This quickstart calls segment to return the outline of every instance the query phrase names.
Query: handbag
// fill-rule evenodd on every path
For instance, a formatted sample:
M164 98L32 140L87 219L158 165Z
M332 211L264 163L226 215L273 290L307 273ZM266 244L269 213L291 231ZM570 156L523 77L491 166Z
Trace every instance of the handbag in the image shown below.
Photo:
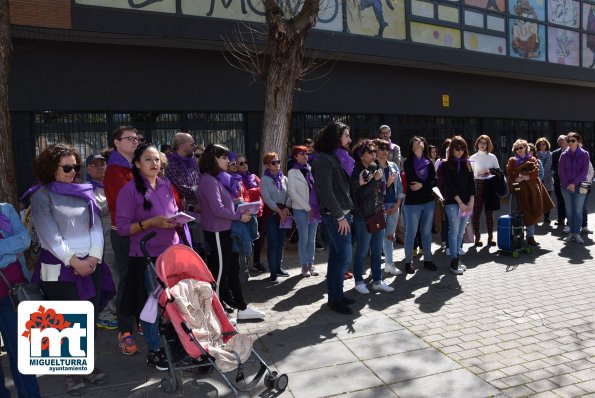
M21 283L13 285L9 282L2 270L0 270L0 276L4 281L8 287L9 296L15 311L18 309L18 305L23 301L41 301L45 300L45 296L39 285L30 282L26 283Z
M386 221L385 216L383 212L380 212L366 218L366 226L368 233L372 233L385 229L386 225Z
M157 319L159 306L158 303L158 299L163 291L163 289L159 284L149 296L140 314L140 319L145 322L153 324L155 323Z
M475 241L474 229L472 223L468 222L465 228L465 230L463 238L463 242L466 243L474 243Z

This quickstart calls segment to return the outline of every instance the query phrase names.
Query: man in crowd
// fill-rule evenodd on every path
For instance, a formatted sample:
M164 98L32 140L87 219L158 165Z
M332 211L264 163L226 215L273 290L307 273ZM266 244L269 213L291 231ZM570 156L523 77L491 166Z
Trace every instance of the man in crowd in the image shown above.
M116 202L119 191L133 178L131 162L135 151L139 143L138 132L133 126L120 126L113 133L113 141L114 149L109 156L104 181L104 189L107 200L111 218L111 229L110 234L112 247L115 255L116 273L113 277L115 281L119 279L117 286L116 303L119 334L119 345L124 355L131 355L138 352L138 347L132 334L136 321L132 315L125 315L121 313L122 297L125 281L128 270L130 243L130 237L123 237L118 234L115 220L116 212Z
M561 189L561 181L558 172L558 168L560 156L566 149L568 145L566 138L566 135L560 135L557 140L559 148L552 152L552 173L554 180L554 190L556 198L556 205L558 217L555 224L560 227L564 227L564 233L568 233L570 230L569 226L564 226L566 217L565 204Z
M380 125L378 132L378 138L385 140L391 141L391 142L387 159L390 161L394 162L398 165L400 170L403 170L402 159L400 147L396 144L392 143L391 138L391 128L387 125Z

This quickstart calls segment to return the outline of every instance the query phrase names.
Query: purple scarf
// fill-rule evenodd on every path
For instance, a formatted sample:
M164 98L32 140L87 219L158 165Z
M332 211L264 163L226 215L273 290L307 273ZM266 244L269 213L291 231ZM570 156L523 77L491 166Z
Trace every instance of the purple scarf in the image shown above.
M254 188L256 188L258 185L256 181L256 176L247 170L245 174L239 173L241 175L244 186L247 190Z
M461 158L455 159L455 161L457 164L457 173L459 173L460 172L461 164L465 164L470 162L469 161L466 157L459 157Z
M233 198L237 198L240 191L240 182L242 178L239 174L235 173L231 174L223 171L218 174L216 178L227 191L231 194Z
M415 172L417 176L420 180L425 182L427 180L428 176L428 165L431 163L423 154L421 158L417 157L417 155L413 155L413 165Z
M0 230L7 232L9 234L13 232L12 227L10 221L8 217L1 213L0 214Z
M76 197L86 201L90 212L90 227L95 223L95 215L101 216L101 211L97 204L93 188L93 185L89 184L65 183L61 182L52 182L44 186L51 192L62 195ZM26 191L20 199L21 201L26 197L38 191L43 185L34 185Z
M192 170L197 168L196 162L194 156L190 157L183 157L176 153L174 153L167 155L168 162L169 161L178 161L188 170Z
M338 159L342 167L349 177L352 173L355 165L355 160L349 155L348 151L341 147L336 149L334 153L335 155Z
M116 165L128 168L128 169L132 169L132 166L130 162L125 158L116 150L112 151L108 159L107 165Z
M525 162L532 157L529 153L526 153L524 157L521 157L515 154L515 158L516 166L517 166Z
M265 171L264 175L265 175L273 179L275 182L277 188L280 192L282 189L282 183L283 173L280 169L277 173L275 177L268 168Z
M305 174L305 178L309 187L309 202L311 209L311 217L308 218L313 222L317 222L321 221L321 217L317 200L313 177L311 171L311 166L307 163L303 165L296 161L292 167L299 170Z
M103 188L104 186L103 182L95 180L88 175L87 176L87 181L93 186L94 190L98 188Z

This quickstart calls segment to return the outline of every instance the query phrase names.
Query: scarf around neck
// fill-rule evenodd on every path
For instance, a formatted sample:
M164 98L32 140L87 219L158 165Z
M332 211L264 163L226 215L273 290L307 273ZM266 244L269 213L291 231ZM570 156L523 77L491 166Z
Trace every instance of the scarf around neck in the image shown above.
M276 174L277 175L273 175L269 169L267 167L264 174L274 180L277 188L280 192L282 189L282 183L283 173L280 169Z
M188 170L192 170L197 168L196 162L194 156L190 157L185 157L180 155L176 153L172 153L172 154L167 155L167 157L170 162L172 161L176 162L177 161L181 163L184 167L184 168Z
M243 183L245 188L248 189L256 188L258 185L256 181L256 176L253 174L248 170L244 173L238 173L241 175Z
M116 165L130 169L132 169L132 164L123 156L116 150L115 150L110 153L108 160L107 165Z
M311 166L307 163L303 165L295 161L293 168L299 170L304 174L306 180L309 187L309 204L311 209L311 213L309 216L309 223L312 223L321 221L320 211L317 200L316 191L314 184L314 180L311 171Z
M459 173L461 168L461 164L465 164L471 162L465 157L461 157L459 158L454 160L457 164L457 173Z
M9 218L2 213L0 211L0 230L4 231L9 234L12 233L12 227Z
M351 157L346 149L340 147L336 149L334 153L335 155L338 159L342 167L349 177L352 173L355 166L355 160Z
M515 154L515 158L516 166L517 166L525 162L532 157L529 153L526 153L524 157L521 157Z
M425 182L427 180L429 171L428 170L428 166L431 162L422 154L421 158L417 157L417 155L413 155L413 165L415 172L417 176L420 180Z
M87 181L93 186L94 190L98 188L103 188L104 186L103 182L95 180L88 175L87 176Z
M227 191L231 194L233 198L237 198L239 194L240 190L240 182L242 178L239 174L235 173L231 174L223 171L218 174L216 178Z

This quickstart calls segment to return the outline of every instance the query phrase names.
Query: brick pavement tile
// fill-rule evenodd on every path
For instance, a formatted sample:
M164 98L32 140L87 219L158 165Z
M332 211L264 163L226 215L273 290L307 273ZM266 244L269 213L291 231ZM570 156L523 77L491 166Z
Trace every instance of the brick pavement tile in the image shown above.
M547 378L549 378L554 375L553 374L543 369L538 369L527 372L523 374L533 380L539 380Z
M576 370L580 370L587 369L593 367L593 363L590 361L586 359L580 359L578 360L572 361L567 363L567 365Z
M479 351L483 354L488 354L501 352L503 351L498 345L494 344L492 345L488 345L481 347L478 348Z
M574 398L585 394L585 391L573 385L569 385L569 386L562 387L552 390L552 392L553 392L559 396L565 398Z
M576 384L576 386L590 393L594 393L595 391L595 380L591 379L591 380Z
M536 392L540 392L549 391L560 387L560 386L553 382L547 379L541 379L543 380L539 380L529 383L526 384L527 387Z
M577 384L581 382L583 380L580 380L572 374L568 373L569 374L558 374L553 376L549 378L549 380L559 385L560 386L565 386L573 384Z
M546 391L544 392L543 392L535 394L528 396L531 398L560 398L560 396L556 394L551 391Z
M521 358L525 361L533 361L545 358L548 357L544 354L539 352L533 352L523 355L521 355Z
M523 363L523 366L530 370L544 369L551 366L549 364L541 359L537 359L539 360L530 361ZM557 373L555 372L551 372L555 374ZM569 368L569 369L573 370L570 368Z
M485 371L491 371L495 370L500 369L507 366L497 361L493 361L491 362L486 362L479 365L477 366L479 367Z
M567 352L563 354L562 355L570 360L575 360L584 359L590 357L589 353L587 353L583 351L573 351L571 352Z
M516 387L508 388L504 390L503 391L504 394L511 398L515 398L526 397L532 394L533 394L534 391L530 389L525 386L518 386Z
M506 384L510 387L519 386L517 385L527 384L532 382L532 380L522 374L517 374L510 376L498 380Z
M468 350L464 350L456 353L460 356L461 359L466 359L476 357L485 353L477 349L470 349Z
M527 368L521 365L513 365L515 366L511 366L504 368L500 370L508 376L510 376L528 372Z
M490 383L495 380L501 379L508 376L507 374L506 374L500 370L495 370L487 372L479 373L478 376Z
M500 362L507 366L512 366L524 363L525 362L520 356L516 356L514 357L510 357L501 359Z

